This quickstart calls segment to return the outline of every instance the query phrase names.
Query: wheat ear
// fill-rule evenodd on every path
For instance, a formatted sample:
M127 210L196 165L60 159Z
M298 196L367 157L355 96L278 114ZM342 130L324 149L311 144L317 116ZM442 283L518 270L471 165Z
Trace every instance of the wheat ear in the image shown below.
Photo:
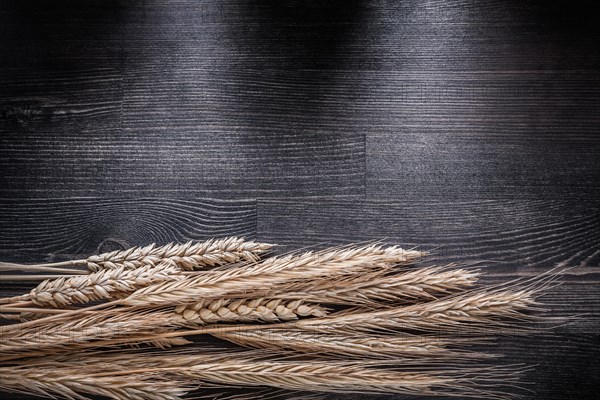
M203 242L189 242L182 244L171 243L163 246L158 246L154 244L142 247L135 247L124 250L119 250L91 256L85 259L43 264L30 265L14 263L0 262L0 271L10 271L14 270L29 271L40 271L75 275L80 274L86 274L86 270L73 269L69 267L87 267L89 271L94 272L104 269L117 269L122 267L126 269L133 269L149 265L156 265L164 261L170 261L185 270L191 270L208 266L217 266L240 261L254 262L258 260L260 255L269 251L274 245L265 243L246 241L242 238L231 237L219 239L213 239Z
M164 283L150 286L136 291L122 302L128 305L167 304L182 304L200 300L226 297L247 296L253 291L261 291L284 283L302 280L309 282L316 277L329 277L369 271L394 263L406 263L414 261L423 256L422 252L394 247L384 248L380 246L372 245L342 249L331 249L315 253L310 252L298 256L272 257L257 264L247 265L233 269L205 272L181 281Z
M150 265L127 271L124 266L111 270L102 270L89 275L47 280L41 283L29 293L28 299L37 305L58 307L76 303L86 303L92 301L120 298L126 297L138 289L161 282L180 280L184 278L179 268L172 264L164 262L158 265Z
M323 317L327 315L327 310L315 304L309 304L301 300L285 301L281 299L269 299L260 298L256 299L224 299L214 300L210 302L201 302L190 305L183 305L176 307L176 312L182 315L186 320L196 324L205 324L219 322L247 322L258 321L273 322L294 320L304 316Z
M536 319L525 312L535 308L535 289L514 290L483 290L465 293L425 303L419 303L407 306L391 308L377 311L357 312L344 312L314 321L309 319L294 322L295 326L302 329L315 329L360 331L386 329L439 331L463 333L491 333L498 334L502 333L501 328L509 329L512 334L525 328L514 325L519 322Z
M101 312L87 314L79 318L73 318L63 322L38 328L25 328L10 334L1 333L0 340L2 354L21 353L32 350L69 349L94 347L94 342L102 343L107 340L121 340L130 345L145 343L157 344L161 343L182 344L186 341L170 341L174 338L164 338L157 336L172 329L183 326L186 322L182 317L170 311L147 311L137 310L125 311L117 309ZM156 336L147 340L143 338L149 335ZM143 339L137 341L137 336Z
M369 367L369 363L301 361L266 361L237 359L233 358L217 363L203 363L192 367L182 368L177 372L203 382L239 387L260 386L268 386L286 390L309 390L334 393L396 394L437 396L442 395L493 398L505 398L505 394L494 390L491 385L499 381L509 385L517 379L518 371L499 368L462 369L458 368L448 372L437 371L427 372L405 372Z
M364 306L388 306L400 303L412 303L430 301L472 288L479 278L479 271L464 269L454 269L451 265L442 267L431 267L401 270L390 273L384 270L366 274L345 276L313 282L311 286L294 282L265 291L264 295L272 298L301 299L312 302L341 305Z
M114 269L122 267L132 269L147 265L154 265L164 261L169 260L185 270L191 270L207 266L216 266L241 261L256 262L259 256L272 248L271 244L247 241L242 238L230 237L231 238L215 239L203 242L188 242L184 244L176 244L172 243L158 247L154 244L143 247L135 247L127 250L115 251L89 257L85 260L88 268L92 271L103 269Z
M71 267L80 267L86 265L86 260L73 260L69 261L41 264L24 264L4 262L0 262L0 271L16 271L45 272L69 274L73 275L78 274L85 274L88 272L81 270L68 268Z
M183 384L178 381L164 378L159 374L153 373L130 375L95 376L91 373L85 373L82 369L54 367L45 368L9 367L0 367L0 390L16 393L23 393L55 398L59 396L69 399L86 400L89 396L102 396L118 400L179 400L191 389L189 384Z

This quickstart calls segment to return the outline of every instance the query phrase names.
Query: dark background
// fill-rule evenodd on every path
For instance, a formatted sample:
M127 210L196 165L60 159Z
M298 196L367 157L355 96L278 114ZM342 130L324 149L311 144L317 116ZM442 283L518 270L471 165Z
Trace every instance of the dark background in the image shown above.
M285 1L272 3L244 1L17 1L0 3L0 260L19 262L58 261L134 245L235 235L297 247L376 239L436 251L430 261L485 262L490 281L535 275L557 266L576 267L566 274L563 285L544 298L555 315L583 314L577 322L543 337L502 339L495 350L509 355L501 363L521 362L536 366L524 379L535 393L525 395L529 399L597 398L600 375L600 156L600 31L591 5L575 2L519 1ZM8 295L23 288L4 284L3 292Z

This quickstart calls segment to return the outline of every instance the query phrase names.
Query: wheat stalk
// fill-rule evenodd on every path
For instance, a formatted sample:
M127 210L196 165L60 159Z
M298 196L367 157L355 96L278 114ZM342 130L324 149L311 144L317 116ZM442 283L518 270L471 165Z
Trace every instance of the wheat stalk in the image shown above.
M327 311L323 308L314 304L308 304L301 300L295 300L286 302L281 299L269 299L259 298L257 299L220 299L209 302L200 302L195 304L178 306L175 310L187 320L195 324L206 324L218 322L245 322L258 321L273 322L294 320L304 316L322 317L327 315Z
M40 306L47 306L58 307L78 303L86 303L92 301L120 298L125 297L139 289L160 282L180 280L184 278L178 266L164 262L157 265L150 265L127 271L124 266L111 270L102 270L88 275L69 278L61 278L53 280L47 280L41 283L29 293L26 299Z
M247 296L252 291L261 291L284 283L303 280L309 283L316 278L329 278L333 276L353 274L384 267L390 264L412 262L423 256L422 252L394 247L385 248L375 245L343 249L331 249L315 253L310 252L298 256L272 257L254 265L248 265L234 269L206 272L178 282L170 282L154 285L138 290L122 301L127 305L166 304L182 304L200 300L243 295Z
M4 262L0 262L0 271L30 271L60 273L73 275L80 274L86 274L87 272L82 270L67 268L70 267L80 267L86 265L86 260L73 260L69 261L41 264L24 264Z

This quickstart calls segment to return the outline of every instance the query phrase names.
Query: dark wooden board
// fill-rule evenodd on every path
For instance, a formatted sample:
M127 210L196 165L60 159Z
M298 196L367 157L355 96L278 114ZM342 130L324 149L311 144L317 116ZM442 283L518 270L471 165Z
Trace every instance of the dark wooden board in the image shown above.
M111 247L125 248L153 243L164 244L173 241L181 243L192 240L201 241L214 237L237 236L252 239L256 237L256 200L234 200L220 199L185 200L169 198L117 198L108 196L100 198L93 197L61 199L0 199L1 208L0 223L3 227L0 236L0 253L3 260L15 262L53 262L85 257L90 254L112 251Z
M428 263L460 262L485 266L489 282L532 276L556 267L570 268L562 285L547 296L552 315L586 314L575 322L544 337L501 339L495 349L508 355L501 362L537 365L526 377L534 399L595 398L600 384L600 65L600 31L589 4L560 1L312 1L256 2L248 0L204 1L55 1L9 0L0 6L0 260L22 262L58 261L134 245L235 235L282 243L279 251L377 239L433 251ZM0 286L3 295L15 293L25 287L7 284Z
M450 199L434 200L406 196L402 198L360 200L330 199L260 200L258 206L258 236L264 239L293 246L301 245L312 246L328 243L336 245L349 241L380 240L412 246L434 253L428 258L432 262L490 262L490 272L501 271L506 273L531 272L556 266L573 267L590 272L596 271L600 260L600 210L595 199L517 200L454 200Z

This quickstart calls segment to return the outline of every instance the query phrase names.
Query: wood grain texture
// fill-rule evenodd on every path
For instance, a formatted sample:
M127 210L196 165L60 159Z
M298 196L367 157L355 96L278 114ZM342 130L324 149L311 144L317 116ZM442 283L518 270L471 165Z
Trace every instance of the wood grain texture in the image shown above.
M595 199L517 200L430 200L415 196L406 196L401 199L328 199L260 200L258 206L258 236L281 244L313 246L326 243L339 244L349 241L380 240L412 246L431 252L430 261L450 261L499 263L498 270L511 273L559 267L572 267L597 269L600 264L600 209Z
M372 91L371 108L393 103L392 110L372 128L367 138L367 192L374 195L395 195L407 192L424 197L451 197L470 198L511 197L548 198L576 193L597 198L600 191L598 180L600 138L597 134L600 117L594 110L600 109L600 81L597 73L557 73L537 74L509 72L505 73L463 73L387 75L379 78L377 89Z
M485 264L489 282L537 274L555 267L574 267L548 298L553 315L586 314L574 323L545 336L528 339L506 338L499 341L498 351L509 355L502 361L537 365L527 377L532 399L594 399L600 384L600 157L600 32L588 4L563 1L436 0L316 1L255 2L250 0L200 1L51 1L7 0L0 7L0 235L0 260L22 262L57 261L130 246L237 234L286 245L280 251L302 247L376 239L434 251L429 262L459 262ZM2 294L14 294L24 287L3 283Z
M2 260L13 262L52 262L84 258L93 254L152 243L165 244L173 241L181 243L191 240L206 240L213 237L238 236L252 238L256 237L256 200L186 200L166 198L90 198L52 199L0 199L0 225L4 227L0 232L0 256Z

